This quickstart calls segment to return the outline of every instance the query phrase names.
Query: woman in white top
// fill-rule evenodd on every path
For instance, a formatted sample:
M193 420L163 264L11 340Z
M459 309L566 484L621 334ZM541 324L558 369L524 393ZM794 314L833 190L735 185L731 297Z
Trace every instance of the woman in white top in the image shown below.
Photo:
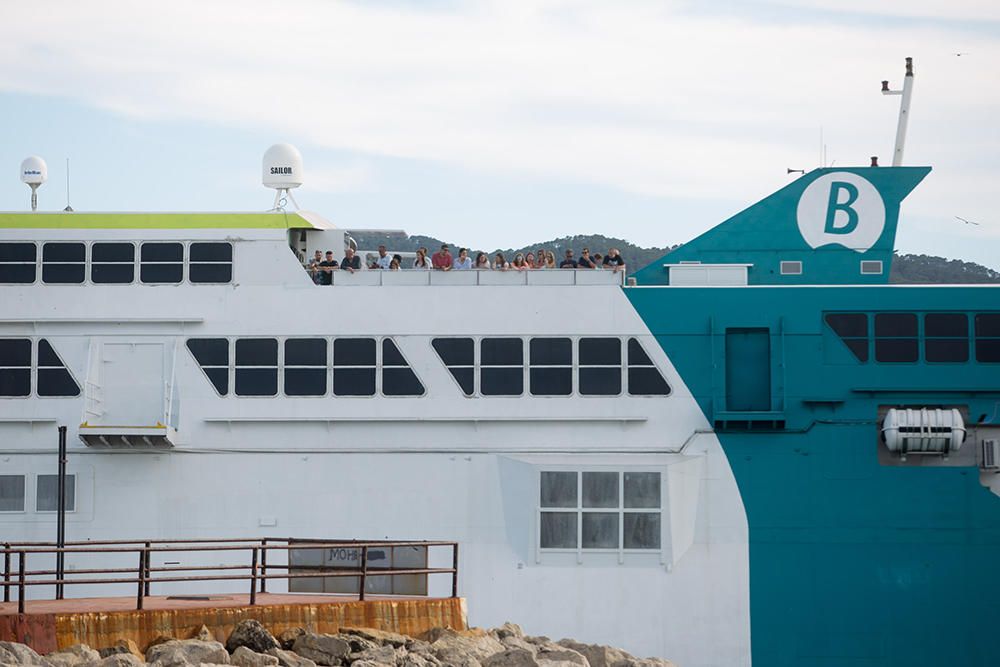
M413 269L422 269L429 270L431 267L431 262L427 255L427 248L421 247L416 252L416 256L413 262Z
M468 248L461 248L457 257L453 261L453 269L458 270L472 270L472 261L468 254Z
M493 264L493 270L506 270L510 268L510 264L506 261L502 253L498 252L495 256Z
M483 252L479 252L476 259L474 264L474 268L478 270L491 270L490 262L487 254Z

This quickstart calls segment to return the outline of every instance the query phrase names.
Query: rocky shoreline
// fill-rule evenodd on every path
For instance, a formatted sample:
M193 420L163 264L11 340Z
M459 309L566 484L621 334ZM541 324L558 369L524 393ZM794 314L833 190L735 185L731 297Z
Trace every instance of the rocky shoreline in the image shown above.
M415 637L369 628L341 628L337 634L318 634L299 627L287 630L276 637L255 619L238 623L224 645L216 640L206 626L188 640L160 636L141 650L132 640L120 640L113 646L96 650L83 643L42 656L26 645L0 641L0 665L24 665L44 667L182 667L202 665L235 665L239 667L445 667L674 667L674 663L661 658L636 658L619 649L567 639L556 642L541 636L526 636L518 625L507 623L496 629L455 630L448 628L435 628Z

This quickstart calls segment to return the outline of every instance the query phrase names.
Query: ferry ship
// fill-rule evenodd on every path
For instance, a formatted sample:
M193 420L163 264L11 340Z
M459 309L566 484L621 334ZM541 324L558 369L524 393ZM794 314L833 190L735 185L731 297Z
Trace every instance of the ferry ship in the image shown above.
M315 213L281 209L263 213L3 213L0 222L0 541L52 540L56 522L56 428L68 426L67 539L78 540L292 534L369 538L457 540L462 548L461 588L472 624L487 626L514 619L531 633L611 644L685 665L993 665L997 660L991 632L999 625L1000 480L1000 286L889 286L888 279L901 203L931 169L926 167L818 167L629 277L609 270L504 271L334 271L332 285L314 285L300 258L350 243L345 232ZM378 593L436 593L433 579L373 582ZM299 567L334 565L351 554L293 555ZM287 590L341 590L341 579L294 581ZM94 587L69 587L68 595L95 595Z

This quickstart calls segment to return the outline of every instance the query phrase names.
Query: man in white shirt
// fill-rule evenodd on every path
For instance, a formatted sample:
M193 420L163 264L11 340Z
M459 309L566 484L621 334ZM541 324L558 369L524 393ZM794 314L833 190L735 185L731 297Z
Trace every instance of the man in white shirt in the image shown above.
M378 245L378 252L379 255L375 262L378 268L384 270L389 270L392 258L388 253L385 245Z

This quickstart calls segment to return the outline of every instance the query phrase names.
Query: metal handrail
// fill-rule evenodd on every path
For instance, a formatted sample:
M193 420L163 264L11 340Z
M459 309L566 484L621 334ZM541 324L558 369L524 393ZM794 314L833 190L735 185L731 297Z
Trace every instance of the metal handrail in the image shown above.
M365 600L369 548L400 547L450 547L452 551L452 568L380 568L376 570L378 576L452 574L452 597L458 597L458 543L453 541L334 540L310 538L284 538L266 537L224 539L206 538L178 540L109 540L82 542L68 542L61 548L50 542L6 542L2 544L4 602L11 602L11 589L17 589L18 613L25 614L27 586L55 586L58 592L64 585L107 584L136 584L136 608L142 610L144 598L150 596L150 583L200 582L205 581L250 581L249 605L255 605L258 591L265 594L267 579L300 579L334 577L360 577L359 600ZM89 568L72 571L73 575L114 575L134 573L135 577L69 578L66 573L48 569L28 570L26 564L29 554L83 554L136 554L138 562L135 568ZM307 567L267 563L267 552L275 551L334 549L335 548L360 549L361 554L359 566ZM151 553L194 552L251 551L250 565L205 565L151 567ZM185 576L153 576L157 573L234 571L249 570L247 574L200 574ZM17 557L16 582L13 578L12 555Z

